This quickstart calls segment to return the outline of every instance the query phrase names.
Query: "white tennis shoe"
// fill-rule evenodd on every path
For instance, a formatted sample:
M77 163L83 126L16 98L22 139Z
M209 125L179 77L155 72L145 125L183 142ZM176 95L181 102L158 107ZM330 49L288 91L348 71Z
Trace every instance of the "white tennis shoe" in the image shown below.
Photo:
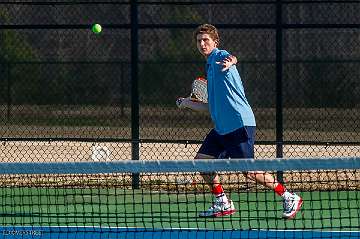
M283 206L284 207L283 216L286 219L291 219L295 217L297 212L299 211L303 203L303 201L301 197L294 193L290 193L286 192L289 194L284 197Z
M237 211L236 210L232 201L230 200L228 200L224 202L222 200L216 199L213 204L209 208L207 211L202 211L204 212L199 213L199 217L219 217L233 214Z

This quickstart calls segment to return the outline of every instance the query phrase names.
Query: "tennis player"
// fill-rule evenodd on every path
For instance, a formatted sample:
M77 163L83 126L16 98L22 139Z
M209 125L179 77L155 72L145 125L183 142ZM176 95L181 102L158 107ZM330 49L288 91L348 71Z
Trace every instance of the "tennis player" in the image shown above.
M188 98L179 98L177 102L178 108L188 108L200 111L209 111L215 128L210 131L206 137L195 158L196 159L231 158L254 158L254 145L256 124L254 115L245 95L244 90L240 76L235 65L237 61L236 57L231 56L227 51L218 49L220 40L218 31L213 25L207 24L199 26L194 32L194 37L198 50L206 59L206 68L208 87L208 104L192 101ZM244 173L247 178L254 180L258 183L271 189L277 194L283 198L283 217L288 219L293 218L300 209L302 204L302 198L296 194L290 192L270 174L262 171L252 171ZM208 210L200 213L199 217L217 217L234 214L236 210L233 203L226 195L217 175L208 175L203 175L205 182L210 185L215 199L213 203Z

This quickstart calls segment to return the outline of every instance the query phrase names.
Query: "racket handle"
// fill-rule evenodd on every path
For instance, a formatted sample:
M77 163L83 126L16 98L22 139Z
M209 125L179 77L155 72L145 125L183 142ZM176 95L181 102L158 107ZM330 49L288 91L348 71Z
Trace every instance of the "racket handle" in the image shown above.
M185 108L185 106L183 105L185 98L180 97L176 100L176 104L178 108Z

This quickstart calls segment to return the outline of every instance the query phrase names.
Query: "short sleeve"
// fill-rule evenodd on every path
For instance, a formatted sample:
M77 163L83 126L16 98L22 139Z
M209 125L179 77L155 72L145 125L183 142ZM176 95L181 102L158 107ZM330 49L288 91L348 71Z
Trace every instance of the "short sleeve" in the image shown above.
M227 57L230 56L230 53L225 50L220 50L219 53L218 52L216 59L217 57L216 61L221 61Z

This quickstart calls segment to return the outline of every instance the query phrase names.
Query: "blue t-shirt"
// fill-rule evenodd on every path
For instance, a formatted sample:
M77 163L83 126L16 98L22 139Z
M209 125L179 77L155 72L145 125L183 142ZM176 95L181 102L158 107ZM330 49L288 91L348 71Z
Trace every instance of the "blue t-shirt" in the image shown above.
M255 118L252 110L246 98L243 85L239 74L235 65L232 66L227 70L223 72L221 71L223 67L221 64L216 64L216 62L220 62L225 58L230 55L227 51L215 48L209 56L207 60L206 71L207 71L208 91L208 101L211 117L215 125L215 131L221 135L230 133L244 126L256 126Z

